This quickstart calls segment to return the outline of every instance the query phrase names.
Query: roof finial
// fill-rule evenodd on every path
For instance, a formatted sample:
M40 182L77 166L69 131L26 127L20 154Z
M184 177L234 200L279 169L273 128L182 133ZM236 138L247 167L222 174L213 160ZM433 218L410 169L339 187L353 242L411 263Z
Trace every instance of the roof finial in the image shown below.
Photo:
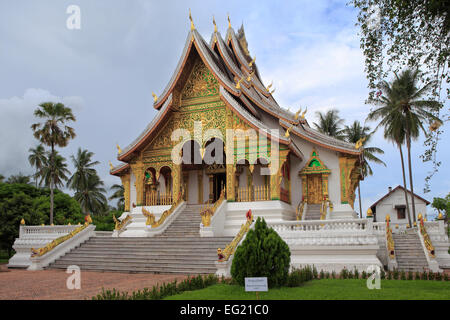
M231 23L229 13L228 14L228 27L231 28Z
M213 14L213 20L214 28L214 32L217 33L218 32L216 22Z
M241 84L244 79L244 77L242 77L237 83L235 87L235 88L239 90L240 88L241 90Z
M189 17L191 24L191 31L195 30L195 28L192 17L191 13L191 9L189 7Z
M110 170L111 172L114 168L110 160L109 162Z
M249 67L253 67L252 66L254 63L256 59L256 54L255 56L252 60L248 65Z
M305 116L307 112L307 106L301 116L302 119L305 119Z
M122 152L122 151L119 145L117 143L116 146L118 150L118 151L119 156Z
M155 104L158 100L158 96L153 92L152 91L153 100L154 98L154 102Z
M294 119L297 120L298 120L300 114L302 110L301 106L300 108L295 114L295 115Z
M266 89L269 93L271 86L272 88L273 82L273 80L270 85L269 84Z

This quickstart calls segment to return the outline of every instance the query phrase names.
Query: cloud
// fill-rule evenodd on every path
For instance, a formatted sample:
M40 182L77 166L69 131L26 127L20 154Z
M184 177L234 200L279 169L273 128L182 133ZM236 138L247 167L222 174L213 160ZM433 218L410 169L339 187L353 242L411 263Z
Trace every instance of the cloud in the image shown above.
M76 96L59 97L43 89L28 88L22 97L0 98L0 144L2 151L0 154L0 173L7 176L21 172L24 174L31 174L33 171L27 160L29 148L34 147L39 142L34 138L30 127L36 120L33 113L39 104L46 101L61 102L70 107L75 111L82 110L84 103L83 98Z

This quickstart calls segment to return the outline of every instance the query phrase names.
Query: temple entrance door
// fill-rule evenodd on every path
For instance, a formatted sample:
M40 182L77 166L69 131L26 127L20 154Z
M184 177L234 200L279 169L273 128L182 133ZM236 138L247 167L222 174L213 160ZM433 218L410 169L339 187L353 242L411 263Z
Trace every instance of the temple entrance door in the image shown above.
M308 204L320 204L323 199L322 190L322 175L320 174L312 174L307 176L307 185L308 195L307 199Z
M216 202L220 196L222 190L226 188L226 173L216 173L215 175L214 173L213 184L213 201Z

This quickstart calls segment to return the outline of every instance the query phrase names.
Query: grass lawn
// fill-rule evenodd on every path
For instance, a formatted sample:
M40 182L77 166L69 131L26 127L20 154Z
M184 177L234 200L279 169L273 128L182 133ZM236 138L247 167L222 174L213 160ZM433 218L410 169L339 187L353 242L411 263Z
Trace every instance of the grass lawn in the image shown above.
M326 279L309 281L303 287L272 289L267 292L263 292L259 293L260 299L297 300L324 300L345 299L356 300L360 299L397 300L419 299L422 300L450 300L450 282L441 281L401 280L381 280L381 289L377 289L369 290L366 285L366 280L349 279L347 280ZM200 290L184 292L185 293L165 298L168 300L253 300L257 298L255 292L245 292L244 288L236 285L219 284Z

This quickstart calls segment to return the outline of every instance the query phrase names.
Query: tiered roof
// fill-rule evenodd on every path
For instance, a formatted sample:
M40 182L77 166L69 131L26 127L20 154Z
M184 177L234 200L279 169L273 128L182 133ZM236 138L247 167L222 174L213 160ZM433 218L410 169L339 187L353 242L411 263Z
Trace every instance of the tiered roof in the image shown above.
M173 74L165 89L154 104L154 108L158 110L158 114L137 139L124 149L122 153L118 156L118 160L127 162L133 157L133 153L137 151L151 139L172 105L172 92L180 77L192 49L195 48L203 63L207 66L219 83L220 87L220 98L251 126L262 131L270 137L270 128L261 121L261 112L267 113L279 121L280 128L287 129L291 127L290 132L304 139L327 148L348 154L359 155L360 151L355 149L354 144L345 142L320 133L310 127L306 121L299 120L294 114L279 106L270 91L270 87L264 86L254 59L250 55L246 46L247 44L243 27L236 33L230 26L224 39L218 31L213 32L209 45L194 27L189 31L181 57ZM301 152L290 138L283 135L271 137L290 147L293 153L302 158ZM125 165L121 165L111 170L111 174L118 174L128 167Z

